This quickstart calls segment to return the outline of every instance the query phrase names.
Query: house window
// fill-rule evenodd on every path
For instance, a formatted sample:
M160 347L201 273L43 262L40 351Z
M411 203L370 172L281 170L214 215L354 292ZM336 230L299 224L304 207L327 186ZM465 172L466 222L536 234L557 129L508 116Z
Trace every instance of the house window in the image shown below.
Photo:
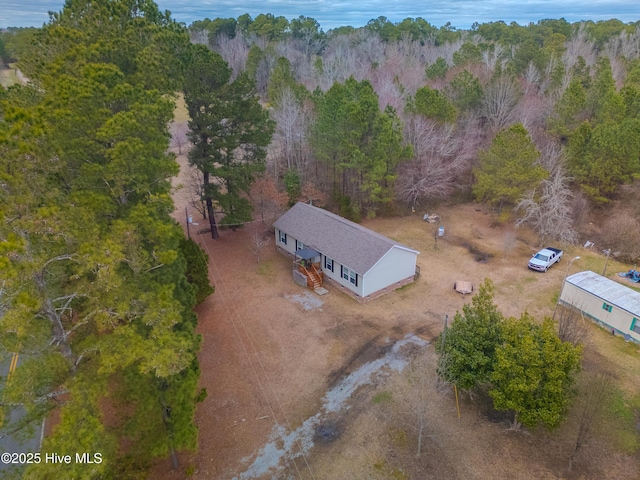
M286 245L287 243L287 236L285 232L279 231L279 239L280 243Z
M305 244L298 240L296 240L296 250L300 250L305 248L306 246Z
M635 316L632 321L630 330L635 332L636 333L640 334L640 322L637 317L636 319Z
M358 286L358 277L357 273L352 270L351 270L346 267L342 266L341 269L341 274L342 278L348 281L353 284L353 285Z
M325 256L324 261L324 269L333 272L334 270L333 261L334 260L330 258Z
M604 304L603 302L602 308L607 311L610 312L612 311L612 305L609 304L605 302Z

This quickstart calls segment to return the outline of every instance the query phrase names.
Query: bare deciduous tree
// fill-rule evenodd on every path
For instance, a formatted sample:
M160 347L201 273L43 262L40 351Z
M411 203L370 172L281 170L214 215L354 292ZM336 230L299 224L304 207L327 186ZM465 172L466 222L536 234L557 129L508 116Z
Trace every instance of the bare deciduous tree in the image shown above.
M513 109L522 95L522 90L515 80L508 77L502 76L487 86L484 93L482 105L482 111L490 124L499 129L501 129L509 125Z
M612 384L612 377L606 373L601 373L597 375L590 375L586 383L583 394L581 395L582 403L580 410L580 418L576 440L571 454L569 458L568 470L571 471L573 466L574 461L580 449L585 445L592 435L592 426L602 409Z
M274 180L270 177L263 176L257 179L251 184L250 195L255 214L259 215L263 225L265 224L265 220L273 220L281 214L286 208L288 200L287 194L283 192L279 192Z
M388 104L398 111L403 108L406 103L406 95L408 90L404 88L400 85L397 73L398 69L391 67L388 61L385 64L371 72L371 83L378 96L379 107L382 111Z
M549 113L552 109L548 98L543 95L540 91L535 92L530 89L529 93L522 98L511 112L511 120L516 123L521 123L533 137L538 132L544 131Z
M311 122L311 106L299 102L289 87L285 87L280 95L278 104L270 111L271 118L276 122L276 128L270 149L272 152L277 151L275 155L270 156L270 168L277 178L280 173L279 161L284 159L284 169L297 169L300 178L304 179L311 154L308 142L309 129Z
M534 136L534 141L540 153L539 162L543 168L549 172L555 172L559 169L564 168L565 160L564 153L561 145L556 141L543 134Z
M579 229L588 221L590 212L590 205L588 200L583 192L579 191L574 193L574 197L571 202L572 216L574 223L575 228Z
M380 39L379 35L366 29L356 31L356 35L359 53L364 57L369 64L381 64L385 58L385 43Z
M486 68L492 73L500 62L503 67L506 60L503 57L504 49L499 43L493 44L494 49L489 49L483 50L482 55L482 60Z
M539 236L539 244L545 243L548 239L552 239L567 243L577 243L578 236L574 228L571 201L573 195L569 187L569 178L561 168L557 168L548 179L543 180L540 194L535 190L530 192L518 203L516 210L521 211L525 214L515 222L517 226L527 223L531 225Z
M209 32L204 29L197 30L189 29L188 31L191 43L196 44L209 45Z
M404 377L405 386L400 385L398 399L403 408L403 423L409 428L415 432L417 438L416 456L420 456L427 431L428 423L428 415L431 404L431 400L436 393L437 376L436 372L437 358L432 347L426 346L412 361L406 369Z
M189 144L188 134L189 128L186 122L175 123L175 122L170 125L171 147L179 149L177 154L182 155L182 148Z
M413 146L415 159L402 165L396 184L396 192L398 199L413 206L422 200L439 199L446 197L458 186L459 175L464 171L469 168L475 149L473 134L466 136L464 131L457 131L453 125L440 125L434 121L416 115L408 118L405 127L405 139Z
M230 38L224 34L217 35L215 49L227 63L232 70L232 80L245 70L249 49L248 43L240 30L238 29L234 38Z
M264 249L266 247L270 244L271 240L270 234L257 224L251 227L249 248L256 257L257 264L260 264L261 260L261 256Z
M202 215L204 219L207 219L207 211L204 192L204 180L202 172L198 169L194 167L187 167L186 182L187 193L189 200L189 204L194 208Z
M569 71L575 64L580 56L583 58L587 66L595 65L597 55L594 44L588 36L586 23L582 22L574 31L570 40L565 43L566 49L561 60L565 66L566 71Z
M559 306L556 315L558 326L558 336L562 341L570 343L574 345L583 345L587 344L589 337L589 331L586 322L578 307Z
M615 252L619 252L619 257L630 262L637 262L640 258L640 241L637 234L640 230L640 219L634 215L632 211L628 209L622 209L616 211L604 222L603 235L607 248L611 248Z
M319 190L310 182L303 183L301 190L301 194L299 200L306 203L311 203L316 206L321 207L327 205L328 201L328 196L324 193Z
M630 60L636 59L640 57L640 27L636 27L635 32L631 33L622 32L620 36L620 50L621 54L625 59Z
M523 75L523 77L526 83L525 86L525 95L529 94L531 90L538 86L541 78L540 72L535 66L532 61L531 61Z

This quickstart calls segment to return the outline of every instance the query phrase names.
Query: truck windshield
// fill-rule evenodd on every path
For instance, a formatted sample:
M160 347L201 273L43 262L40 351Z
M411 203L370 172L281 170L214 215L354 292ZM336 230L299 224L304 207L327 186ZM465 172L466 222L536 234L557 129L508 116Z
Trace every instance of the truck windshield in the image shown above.
M540 254L536 254L534 258L543 261L548 261L548 256Z

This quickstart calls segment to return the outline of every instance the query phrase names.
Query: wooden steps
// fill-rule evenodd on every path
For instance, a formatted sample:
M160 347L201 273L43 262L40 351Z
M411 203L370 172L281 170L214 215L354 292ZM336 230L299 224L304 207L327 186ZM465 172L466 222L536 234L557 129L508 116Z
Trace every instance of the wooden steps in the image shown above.
M315 266L312 265L310 268L303 267L303 272L307 278L307 286L313 290L317 289L322 287L323 281L323 274L317 270Z

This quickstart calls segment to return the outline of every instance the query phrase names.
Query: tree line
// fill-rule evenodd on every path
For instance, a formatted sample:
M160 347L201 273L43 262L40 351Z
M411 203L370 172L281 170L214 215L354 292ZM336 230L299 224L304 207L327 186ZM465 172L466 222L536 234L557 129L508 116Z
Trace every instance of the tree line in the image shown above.
M194 243L187 240L171 215L170 179L179 171L174 155L170 153L168 125L174 116L175 92L182 90L185 70L193 54L186 29L148 0L102 0L70 2L41 29L30 31L19 53L20 67L31 83L0 90L0 349L20 354L21 363L0 391L4 422L2 435L20 436L45 418L53 419L51 434L44 437L42 456L51 451L61 455L87 452L102 453L102 464L44 463L27 465L22 478L136 478L148 470L153 458L171 456L175 463L177 450L197 447L197 431L194 421L195 405L207 395L197 386L200 373L196 355L202 340L195 332L197 318L191 309L213 291L208 279L206 254ZM26 413L16 422L9 422L11 410L20 408Z
M361 28L340 28L324 33L315 20L303 16L292 21L266 14L195 22L188 28L193 42L200 43L219 53L231 69L231 79L243 74L254 80L256 91L275 123L273 140L267 148L264 175L285 192L288 185L311 183L337 210L354 219L395 211L400 206L419 206L453 198L481 201L493 206L518 223L529 223L539 232L541 242L553 239L576 243L578 223L590 209L607 210L614 200L626 195L640 174L638 101L640 61L639 25L615 20L573 23L549 19L523 26L501 22L477 24L467 31L448 26L437 28L420 18L393 23L381 16ZM627 231L640 225L639 211L625 209L612 214ZM633 248L619 249L630 259L638 254Z

